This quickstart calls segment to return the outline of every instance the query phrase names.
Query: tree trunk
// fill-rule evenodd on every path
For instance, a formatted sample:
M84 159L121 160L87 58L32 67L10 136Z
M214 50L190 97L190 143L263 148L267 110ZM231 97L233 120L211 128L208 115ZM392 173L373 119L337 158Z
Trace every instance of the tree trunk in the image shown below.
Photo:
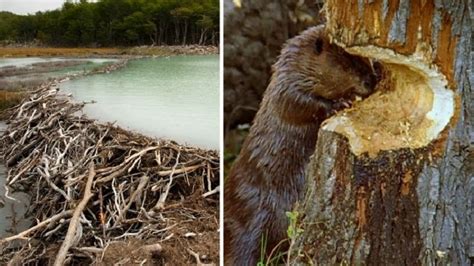
M208 30L209 29L201 29L200 39L199 41L199 45L201 45L205 44L205 36Z
M188 21L186 18L184 21L184 26L183 24L184 29L183 32L184 30L183 36L183 40L182 44L183 46L186 45L187 34L188 28Z
M379 91L364 101L355 103L353 108L338 114L324 123L320 129L315 154L307 169L307 190L305 198L296 209L301 217L295 226L304 230L291 240L290 263L325 265L343 264L374 265L469 265L474 257L474 221L473 217L474 169L473 96L469 80L471 39L470 1L403 0L395 1L378 0L372 1L358 1L328 0L326 4L327 30L333 41L352 53L378 60L384 67L383 79L377 87Z
M164 23L160 22L159 33L159 45L162 45L164 41L163 36L167 31L167 26L165 25L167 24L163 25Z
M177 19L175 22L175 40L174 44L177 45L179 44L180 39L179 32L180 34L179 22Z

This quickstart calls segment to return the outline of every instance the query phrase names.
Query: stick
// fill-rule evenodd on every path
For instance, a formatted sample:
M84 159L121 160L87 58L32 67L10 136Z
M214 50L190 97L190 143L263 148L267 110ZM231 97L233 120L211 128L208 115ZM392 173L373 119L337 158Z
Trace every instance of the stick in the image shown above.
M72 214L73 212L72 210L68 210L55 215L47 219L28 229L16 235L5 238L1 240L0 239L0 244L6 243L17 239L23 239L30 234L35 231L49 224L57 221Z
M155 206L152 208L155 209L160 210L164 208L164 204L168 195L170 189L173 181L173 176L177 166L179 162L180 155L180 151L179 150L176 158L176 162L172 169L169 177L170 177L169 181L165 187L165 189L161 194L159 199Z
M166 170L160 171L159 170L158 175L163 176L167 176L171 174L171 173L178 174L185 173L190 173L194 171L203 166L202 164L197 164L199 165L190 166L181 168L174 171L172 170Z
M218 186L212 190L207 192L203 194L202 195L203 198L205 198L209 196L214 194L219 193L220 189L220 187Z
M61 246L55 261L54 266L62 266L66 257L68 251L72 244L73 238L76 233L78 224L80 222L79 218L83 210L86 206L89 200L93 195L91 192L92 182L95 175L94 165L91 161L90 166L88 179L85 188L84 196L83 198L74 211L73 215L70 222L66 236Z
M118 218L117 221L117 222L121 222L132 204L135 200L138 195L142 193L143 190L147 184L150 178L149 175L145 175L141 177L141 178L137 188L136 189L132 194L127 204L120 213Z
M215 264L214 263L206 264L201 262L199 254L195 252L188 248L187 250L188 252L189 253L195 258L197 266L215 266Z

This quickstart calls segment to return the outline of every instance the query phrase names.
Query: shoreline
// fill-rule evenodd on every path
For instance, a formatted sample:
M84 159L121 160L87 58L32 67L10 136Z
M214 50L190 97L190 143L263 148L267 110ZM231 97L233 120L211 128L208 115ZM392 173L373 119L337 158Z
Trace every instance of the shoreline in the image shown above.
M114 71L119 70L127 66L129 61L144 58L147 56L135 56L133 57L123 57L114 62L83 72L70 74L66 74L62 76L39 81L38 83L30 87L13 89L0 89L0 122L5 122L8 120L6 116L9 110L16 107L19 104L25 99L29 97L39 89L45 87L57 86L66 81L77 79L93 75L102 74L107 74ZM162 138L154 136L149 136L138 131L122 128L121 126L117 126L125 131L129 131L130 133L137 134L152 139L170 141L182 146L190 148L204 150L206 151L219 152L219 149L205 148L191 144L178 142L171 138ZM6 108L2 108L3 106L9 104L2 101L3 99L8 100L9 96L12 100L11 105ZM95 120L99 123L105 123L96 119L91 120ZM81 102L84 104L89 104L87 103ZM74 102L74 98L71 98ZM81 103L80 101L75 103Z
M219 46L181 45L174 45L172 46L144 46L130 47L92 48L83 48L77 47L73 48L51 47L0 47L0 58L11 58L34 57L58 57L97 58L119 58L139 56L162 56L185 55L210 55L219 54Z
M105 74L125 67L128 63L128 61L140 57L136 57L125 57L119 58L116 62L112 62L89 70L85 72L74 73L70 74L65 74L58 77L30 77L43 73L52 73L60 68L67 66L69 61L65 60L64 62L47 62L25 67L15 67L11 68L7 67L0 67L0 77L8 78L17 77L22 77L16 81L0 80L0 121L3 120L3 112L8 109L13 107L18 104L33 91L45 84L56 81L68 79L74 79L91 75L100 74Z

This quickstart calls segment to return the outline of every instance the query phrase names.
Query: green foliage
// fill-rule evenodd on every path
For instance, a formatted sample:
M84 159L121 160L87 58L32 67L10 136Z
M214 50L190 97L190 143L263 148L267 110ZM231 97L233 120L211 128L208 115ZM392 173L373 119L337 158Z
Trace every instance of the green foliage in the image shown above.
M286 212L286 215L289 220L289 225L287 231L287 235L290 240L294 240L297 238L303 233L303 229L297 227L297 223L299 214L297 211L294 211L290 212Z
M285 256L289 262L290 258L288 251L280 252L278 247L285 242L289 242L290 248L295 242L298 237L300 237L304 230L297 226L299 213L296 211L288 212L287 210L286 215L289 221L289 225L287 229L287 239L282 240L276 247L274 247L270 254L266 258L267 240L267 234L262 235L260 246L260 257L258 263L257 261L257 266L278 265L282 263Z
M267 243L267 239L266 234L262 234L260 248L260 259L257 263L257 266L264 266L266 265L265 260L265 255Z
M219 0L101 0L96 3L92 3L82 0L78 3L66 3L58 10L43 12L25 16L17 15L7 12L0 12L0 41L29 42L37 40L48 45L57 46L101 46L165 44L169 45L182 44L218 44L219 20Z

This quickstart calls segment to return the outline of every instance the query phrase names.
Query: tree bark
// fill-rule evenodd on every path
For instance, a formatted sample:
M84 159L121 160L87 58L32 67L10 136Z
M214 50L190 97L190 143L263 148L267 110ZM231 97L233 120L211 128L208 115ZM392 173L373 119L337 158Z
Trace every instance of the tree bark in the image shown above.
M294 240L290 251L292 263L326 265L342 264L375 265L470 265L474 256L474 167L473 96L469 79L471 63L471 20L469 10L470 0L454 1L404 1L358 1L328 0L326 4L327 30L332 39L351 53L379 59L389 72L384 76L392 90L404 89L400 102L409 101L408 94L415 92L417 101L412 108L404 109L414 116L422 102L431 102L434 107L436 100L429 100L436 92L424 94L416 82L431 79L437 75L446 82L446 89L429 82L423 86L452 96L452 105L449 99L439 100L442 107L431 120L435 121L448 114L452 107L453 113L448 122L431 140L419 135L410 135L415 129L424 130L423 126L410 122L405 131L401 129L390 142L381 144L371 137L356 143L348 132L362 132L367 129L363 124L357 129L354 122L341 131L340 124L343 118L329 120L320 128L315 154L307 169L307 190L305 198L295 210L302 216L296 225L304 231ZM380 102L379 116L396 112L390 104ZM411 75L419 75L418 79L411 79ZM372 122L366 119L367 126ZM386 97L390 101L397 99Z
M184 26L183 33L183 40L182 44L183 46L186 45L187 34L188 28L188 20L186 19L184 19L184 23L183 28Z

